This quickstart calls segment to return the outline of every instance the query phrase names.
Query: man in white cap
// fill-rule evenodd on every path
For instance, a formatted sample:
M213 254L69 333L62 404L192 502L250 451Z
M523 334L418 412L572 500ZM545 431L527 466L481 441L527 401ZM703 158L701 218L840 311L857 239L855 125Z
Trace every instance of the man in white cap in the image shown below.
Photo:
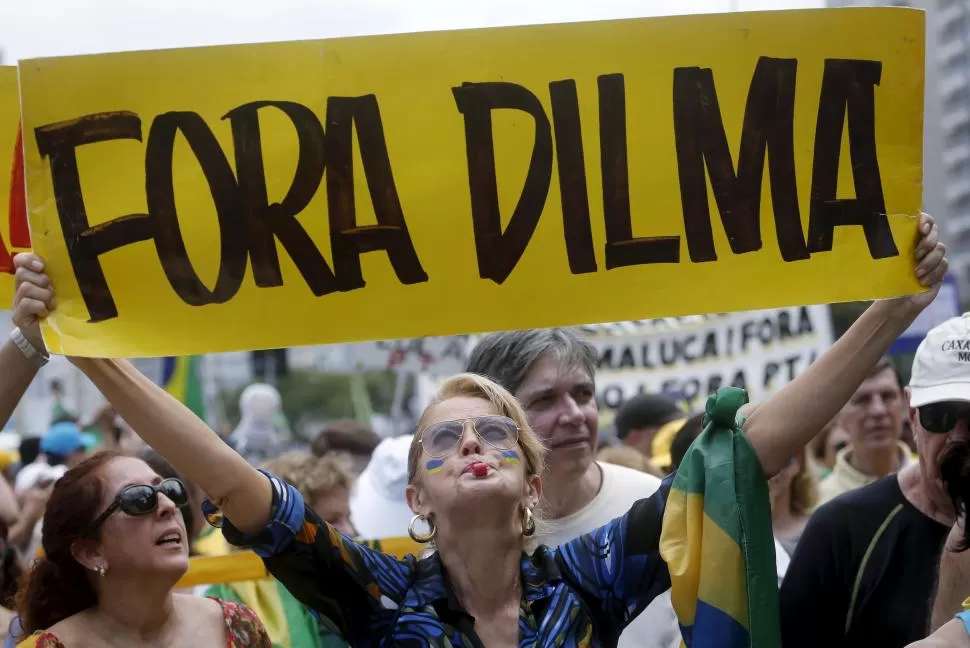
M910 383L904 393L920 460L865 487L843 494L818 509L807 526L791 562L781 590L783 645L787 648L853 646L903 647L927 635L938 562L956 513L941 480L941 459L950 447L970 441L970 313L948 320L930 331L916 352Z

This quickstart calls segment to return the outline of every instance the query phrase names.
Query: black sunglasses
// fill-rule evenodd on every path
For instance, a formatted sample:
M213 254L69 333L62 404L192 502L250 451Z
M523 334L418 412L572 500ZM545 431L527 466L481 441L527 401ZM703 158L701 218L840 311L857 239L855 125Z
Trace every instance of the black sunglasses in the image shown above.
M88 534L94 533L106 519L118 509L130 516L140 516L149 514L155 511L158 505L158 493L162 493L172 501L179 509L188 505L188 495L184 485L179 479L169 478L163 480L156 485L140 484L128 486L119 491L113 502L89 527Z
M920 424L927 432L943 434L952 431L958 424L960 420L964 420L968 427L970 427L970 404L963 402L937 402L917 407Z

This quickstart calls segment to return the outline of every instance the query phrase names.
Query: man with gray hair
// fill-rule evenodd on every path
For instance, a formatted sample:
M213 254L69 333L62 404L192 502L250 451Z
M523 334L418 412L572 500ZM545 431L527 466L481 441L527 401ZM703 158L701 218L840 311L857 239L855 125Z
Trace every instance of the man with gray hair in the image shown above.
M598 443L598 410L595 394L595 373L597 358L594 347L569 330L556 328L513 331L487 335L472 349L466 371L489 377L515 395L525 410L531 427L547 446L546 467L543 476L543 516L552 523L545 532L540 527L539 543L555 546L594 530L627 512L636 501L650 496L660 487L660 480L646 473L595 460ZM680 646L681 636L669 592L656 599L624 630L618 645L623 648L660 648Z

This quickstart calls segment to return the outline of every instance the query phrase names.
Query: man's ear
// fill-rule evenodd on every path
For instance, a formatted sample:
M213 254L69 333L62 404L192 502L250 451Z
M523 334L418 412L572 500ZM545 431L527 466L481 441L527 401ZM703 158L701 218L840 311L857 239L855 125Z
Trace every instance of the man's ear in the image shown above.
M908 418L910 425L914 432L914 437L917 423L918 423L918 410L914 408L910 405L912 396L911 388L907 386L903 388L904 411L904 415Z
M640 440L640 429L629 429L620 441L622 444L630 446L635 446L639 444Z
M71 553L73 557L81 566L90 571L95 571L100 567L107 568L106 562L101 552L99 543L94 540L86 539L73 542L71 546Z

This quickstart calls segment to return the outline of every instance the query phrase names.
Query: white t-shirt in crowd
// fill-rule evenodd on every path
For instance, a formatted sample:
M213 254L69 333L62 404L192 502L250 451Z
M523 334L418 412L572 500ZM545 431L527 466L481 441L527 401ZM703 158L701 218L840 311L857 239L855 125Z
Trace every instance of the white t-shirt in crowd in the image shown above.
M14 488L15 492L19 495L33 488L43 481L53 482L58 480L66 473L67 467L63 465L55 466L50 466L44 459L39 459L22 467L15 477Z
M789 555L777 538L774 538L774 543L776 563L776 568L779 588L780 587L786 573L791 560Z
M547 521L545 532L538 537L539 543L551 546L559 545L598 528L612 520L627 513L636 501L650 496L659 489L661 481L652 475L621 466L597 461L602 473L602 485L597 495L588 505L575 513L566 517ZM669 591L658 597L623 631L618 644L618 648L678 648L682 639Z

